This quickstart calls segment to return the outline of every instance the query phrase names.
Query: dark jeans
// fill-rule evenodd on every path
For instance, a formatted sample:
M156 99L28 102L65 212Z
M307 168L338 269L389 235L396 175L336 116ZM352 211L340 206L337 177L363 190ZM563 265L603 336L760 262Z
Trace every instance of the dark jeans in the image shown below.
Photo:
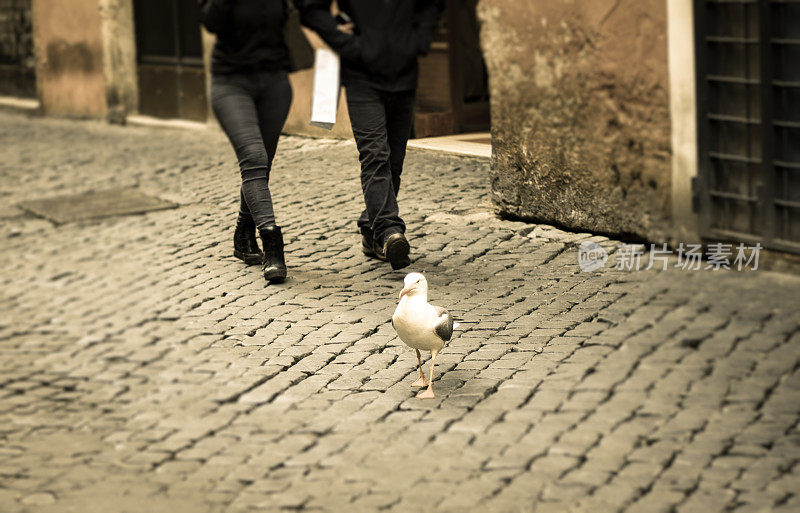
M392 233L405 233L405 225L399 214L397 199L406 147L412 126L415 91L390 92L379 90L361 82L346 86L347 105L361 164L361 183L366 207L358 220L358 225L364 235L372 234L377 244L382 244L385 238Z
M240 218L251 216L259 230L276 223L269 187L269 174L281 131L287 116L292 98L292 89L285 71L245 74L213 75L211 85L211 103L215 114L232 145L237 156L242 179L240 198Z

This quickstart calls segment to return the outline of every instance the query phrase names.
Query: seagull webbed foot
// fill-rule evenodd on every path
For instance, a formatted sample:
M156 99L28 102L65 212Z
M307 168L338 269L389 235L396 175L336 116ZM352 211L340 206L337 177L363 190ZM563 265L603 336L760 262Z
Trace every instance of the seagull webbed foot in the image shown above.
M431 399L435 397L435 395L433 391L432 386L429 384L427 389L417 394L417 398L422 399Z
M427 387L429 384L427 377L422 374L420 374L419 378L414 382L413 382L411 386L414 387Z

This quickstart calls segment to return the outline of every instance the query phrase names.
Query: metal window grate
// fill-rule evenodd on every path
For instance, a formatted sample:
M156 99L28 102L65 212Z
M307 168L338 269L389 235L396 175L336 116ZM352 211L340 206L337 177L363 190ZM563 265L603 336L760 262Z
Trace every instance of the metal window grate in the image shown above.
M36 96L35 77L35 63L32 31L31 0L0 0L0 94L34 98Z
M761 242L764 246L800 253L800 0L695 0L695 15L698 97L699 172L697 193L702 237L710 239Z

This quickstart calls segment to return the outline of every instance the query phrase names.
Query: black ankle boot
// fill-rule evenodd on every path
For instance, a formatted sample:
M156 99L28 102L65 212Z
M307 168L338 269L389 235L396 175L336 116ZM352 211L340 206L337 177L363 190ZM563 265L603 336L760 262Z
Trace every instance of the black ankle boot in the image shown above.
M255 224L252 217L240 215L237 220L236 228L234 234L233 240L234 248L234 256L242 260L249 265L259 265L262 261L262 254L257 244L255 233Z
M281 283L286 279L287 272L284 255L284 246L280 227L276 226L271 226L260 231L262 243L263 251L262 269L267 280L272 283Z

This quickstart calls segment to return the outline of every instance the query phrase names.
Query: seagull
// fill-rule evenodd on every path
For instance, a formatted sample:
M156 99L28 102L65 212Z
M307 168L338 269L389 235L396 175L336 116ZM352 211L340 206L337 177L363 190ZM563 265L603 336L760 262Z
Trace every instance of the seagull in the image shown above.
M419 377L411 386L428 388L420 393L416 396L422 399L435 398L432 387L435 359L438 353L451 338L454 328L458 326L451 315L443 308L429 304L427 300L428 286L426 278L420 273L413 272L406 275L404 279L404 286L399 295L399 303L392 317L392 325L401 340L410 347L415 349L419 366ZM432 355L430 374L430 379L426 378L422 370L422 366L420 350L431 351Z

